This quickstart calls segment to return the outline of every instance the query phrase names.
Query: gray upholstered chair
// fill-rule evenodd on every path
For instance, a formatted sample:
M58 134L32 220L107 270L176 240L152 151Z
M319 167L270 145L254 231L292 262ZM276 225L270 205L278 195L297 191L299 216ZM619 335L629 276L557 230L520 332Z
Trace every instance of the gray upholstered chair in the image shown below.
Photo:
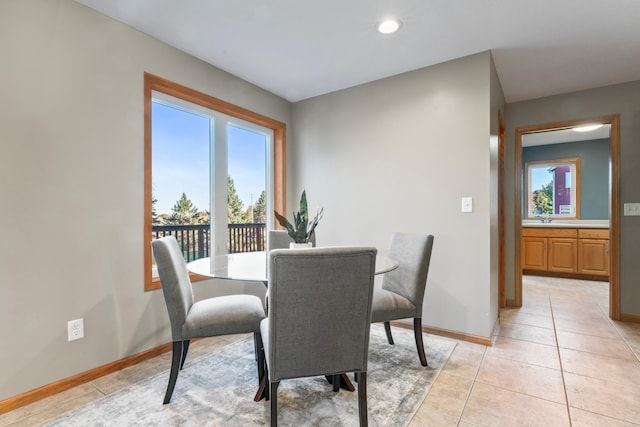
M267 254L273 249L281 249L290 248L289 244L294 241L288 234L286 230L271 230L268 232L267 247ZM315 230L311 236L312 247L316 247L316 235ZM268 298L268 292L265 296L265 306L268 310L269 305ZM268 270L268 264L267 267Z
M269 259L270 267L268 292L270 304L269 317L261 322L261 328L267 365L267 397L271 399L271 426L277 425L277 388L281 380L314 376L327 376L333 384L333 390L338 392L341 374L355 372L358 383L358 404L361 426L367 425L366 379L372 298L377 249L369 247L327 247L304 249L277 249L270 252Z
M194 302L192 287L182 253L175 238L171 235L152 241L153 251L170 320L173 346L172 360L169 381L163 403L166 404L170 402L178 375L184 364L191 339L253 332L258 364L258 379L259 383L264 373L264 364L260 331L260 322L266 317L260 298L252 295L233 295L210 298Z
M381 289L376 289L373 298L372 323L383 322L389 344L394 344L389 321L407 318L413 318L414 332L417 350L422 366L427 366L422 336L422 308L434 237L430 235L423 235L399 233L394 233L392 239L389 253L389 257L399 263L399 268L384 274Z

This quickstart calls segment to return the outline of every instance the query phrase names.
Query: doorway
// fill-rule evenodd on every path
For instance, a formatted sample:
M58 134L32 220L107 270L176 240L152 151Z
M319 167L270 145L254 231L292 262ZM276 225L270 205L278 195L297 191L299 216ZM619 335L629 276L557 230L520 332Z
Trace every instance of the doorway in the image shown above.
M588 119L551 123L527 127L516 128L515 138L516 194L515 219L515 300L513 301L515 306L522 306L522 230L523 170L522 164L523 158L523 137L532 134L538 134L555 130L564 130L595 123L606 125L610 125L609 148L609 226L610 233L609 256L609 317L614 320L620 320L619 266L619 219L620 215L619 208L619 116L615 115Z

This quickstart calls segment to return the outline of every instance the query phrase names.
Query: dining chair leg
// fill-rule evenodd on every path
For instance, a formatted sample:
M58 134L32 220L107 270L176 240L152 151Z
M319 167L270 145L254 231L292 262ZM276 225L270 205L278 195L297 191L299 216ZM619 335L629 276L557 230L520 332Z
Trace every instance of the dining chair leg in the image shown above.
M338 392L340 389L340 374L334 374L336 375L332 375L332 380L331 382L333 386L333 390L334 392Z
M163 404L168 404L171 399L178 375L180 369L183 351L183 341L173 341L172 358L169 381L168 384L164 399Z
M367 382L366 380L367 376L366 372L361 372L357 374L358 380L358 407L359 413L360 427L368 427L367 398L366 388Z
M384 326L388 342L390 345L394 345L394 343L391 331L390 321L385 321L384 324Z
M254 334L255 356L257 361L258 381L258 389L254 397L254 401L258 402L264 398L265 400L269 400L269 390L268 371L264 351L264 347L260 332L255 332Z
M422 332L421 318L414 318L414 332L417 349L420 360L421 366L428 366L428 365L424 349L423 341Z
M270 423L271 427L277 427L277 389L280 382L270 382L270 409L271 421Z
M181 357L180 370L182 370L185 362L188 351L190 340L184 340L182 343L182 352Z
M257 362L258 378L258 382L260 383L265 373L265 369L264 350L263 343L261 338L261 334L259 332L255 332L254 335L255 350L255 354Z
M262 383L264 386L264 397L266 401L270 401L270 390L269 371L268 366L266 362L266 355L265 358L264 369L265 371Z

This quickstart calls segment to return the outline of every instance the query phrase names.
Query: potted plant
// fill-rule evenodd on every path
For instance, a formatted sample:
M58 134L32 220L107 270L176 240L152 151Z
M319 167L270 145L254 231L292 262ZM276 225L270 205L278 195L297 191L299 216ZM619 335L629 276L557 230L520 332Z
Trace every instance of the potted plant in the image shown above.
M299 212L293 212L294 224L290 223L287 218L275 211L274 212L279 224L285 228L289 236L293 239L293 243L311 247L310 239L323 214L323 208L319 209L312 221L309 222L307 201L306 196L306 191L303 190L300 201ZM292 248L296 246L292 244Z

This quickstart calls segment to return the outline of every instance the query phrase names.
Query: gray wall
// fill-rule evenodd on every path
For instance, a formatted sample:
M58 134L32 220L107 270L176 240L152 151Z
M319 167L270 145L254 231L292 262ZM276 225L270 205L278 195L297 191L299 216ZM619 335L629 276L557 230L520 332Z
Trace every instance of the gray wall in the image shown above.
M290 172L289 205L306 188L311 210L323 205L325 214L317 230L319 245L363 244L376 246L384 254L394 231L434 234L435 239L423 313L423 324L489 338L497 316L497 279L492 272L497 264L497 231L489 226L497 222L491 200L498 182L490 171L496 164L497 145L491 148L490 140L492 109L500 103L501 91L491 88L492 59L489 52L464 58L392 77L296 103L293 111L293 142L288 147L288 157L293 168ZM474 213L461 213L461 197L473 197Z
M0 339L19 351L0 351L0 389L0 400L169 341L169 327L160 291L143 292L143 177L142 74L148 71L290 124L288 143L288 204L294 207L303 188L308 190L310 209L325 206L325 217L318 229L318 244L373 244L384 252L393 231L432 232L436 238L423 316L424 324L480 336L490 336L497 312L497 255L495 119L503 101L489 52L479 54L297 103L293 107L286 101L69 0L5 0L0 3L0 57L2 69L0 115L0 194L4 232L0 255ZM514 131L516 127L619 113L621 117L621 202L640 202L638 175L640 168L640 81L575 93L506 105L507 149L506 180L507 234L507 298L514 298ZM640 217L621 217L621 312L640 316L639 254ZM259 293L258 289L208 281L195 286L199 297L244 290ZM66 340L66 321L84 317L86 338L69 344ZM474 213L460 213L460 197L474 197Z
M489 319L497 319L499 312L499 250L500 246L499 235L499 213L498 209L499 203L499 136L500 129L499 124L499 116L503 116L502 117L504 127L504 110L505 106L504 95L502 89L493 60L490 60L490 108L489 112L490 132L489 142L490 158L489 172L490 182L490 200L489 204L490 214L490 224L489 228L490 242L490 274L489 311Z
M609 139L603 139L593 140L527 147L522 148L523 186L526 186L526 174L525 163L533 161L551 160L580 157L580 219L594 219L605 220L609 218ZM524 204L527 191L523 191L523 202ZM527 211L523 204L523 215Z
M284 122L289 123L292 104L70 0L3 0L0 4L0 95L0 188L2 235L0 250L0 339L4 346L0 356L0 400L170 341L167 316L161 291L143 292L143 72L147 71ZM195 284L197 297L239 291L260 293L261 289L208 281ZM67 343L67 320L85 318L85 339Z
M638 183L640 175L640 81L633 82L510 104L506 105L508 150L507 157L507 188L515 182L515 149L515 128L571 120L586 119L615 114L620 114L620 213L624 203L640 203L640 187ZM620 216L620 275L621 313L636 316L640 315L640 264L638 260L640 253L640 216ZM507 214L507 252L510 256L507 261L507 298L514 298L515 293L514 282L515 267L513 262L514 236L513 220L515 207L514 191L506 191L506 206L511 212Z

